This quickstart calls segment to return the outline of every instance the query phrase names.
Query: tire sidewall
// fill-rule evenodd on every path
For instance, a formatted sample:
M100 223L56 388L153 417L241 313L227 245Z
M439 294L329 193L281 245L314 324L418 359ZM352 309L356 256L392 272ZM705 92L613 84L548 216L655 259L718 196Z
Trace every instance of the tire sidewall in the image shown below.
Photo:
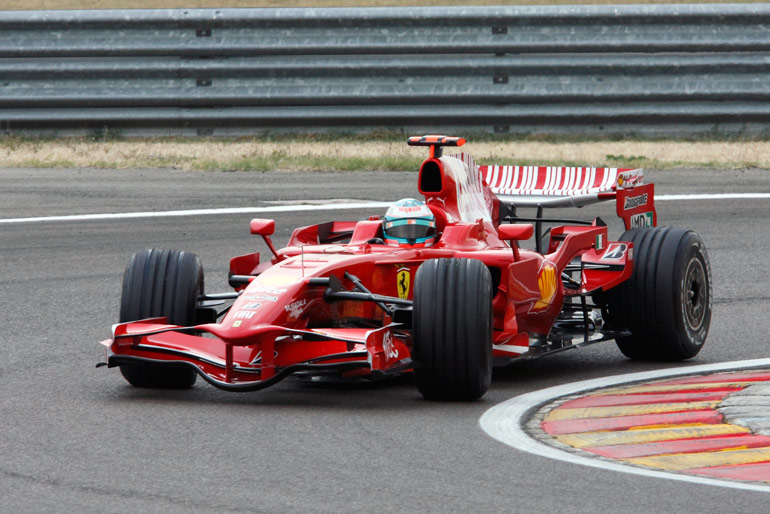
M680 343L685 349L696 354L705 343L710 323L712 304L711 272L707 254L701 240L693 233L689 233L685 243L680 246L673 264L674 270L675 292L674 304L677 311L676 321L678 332L681 336ZM687 310L689 289L688 278L691 272L699 269L704 275L703 284L707 290L701 297L705 302L703 315L696 327L691 326Z

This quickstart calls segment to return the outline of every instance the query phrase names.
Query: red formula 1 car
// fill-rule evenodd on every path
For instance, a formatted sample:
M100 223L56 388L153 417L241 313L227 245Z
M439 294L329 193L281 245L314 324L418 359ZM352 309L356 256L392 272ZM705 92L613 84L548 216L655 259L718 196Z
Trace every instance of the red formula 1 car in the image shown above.
M255 391L293 374L311 381L381 378L412 371L418 390L428 399L469 400L482 396L489 387L492 365L610 339L631 359L682 360L697 355L705 341L711 318L710 266L702 240L691 230L656 226L653 184L644 184L641 169L477 166L468 154L442 156L442 146L462 146L464 139L440 136L410 137L408 144L428 146L430 154L421 166L417 186L425 201L399 201L386 214L361 221L335 221L295 229L286 247L276 251L269 237L274 232L274 220L252 219L250 232L262 236L273 255L265 262L257 252L231 259L230 283L236 292L209 295L203 292L203 272L199 259L189 252L151 249L133 255L123 279L120 319L107 345L107 367L119 367L127 382L139 387L190 388L198 375L219 388L231 391ZM582 205L613 199L626 230L617 241L610 240L602 218L585 221L543 217L544 208ZM534 237L534 251L521 248L520 242ZM518 215L525 206L535 209L531 218ZM233 301L219 313L216 304Z

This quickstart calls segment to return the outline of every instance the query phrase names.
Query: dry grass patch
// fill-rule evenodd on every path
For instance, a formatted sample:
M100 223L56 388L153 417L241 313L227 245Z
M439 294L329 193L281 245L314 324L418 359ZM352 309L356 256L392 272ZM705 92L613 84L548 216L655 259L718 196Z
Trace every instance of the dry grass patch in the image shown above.
M79 139L38 140L8 137L0 139L0 167L89 167L112 168L173 168L183 170L297 171L415 170L426 154L425 148L409 147L402 141L361 142L352 138L328 142L299 140L261 141L204 140L94 141ZM770 141L703 142L639 141L570 142L510 141L505 142L471 141L463 149L471 153L480 164L582 165L661 168L683 166L730 168L754 167L770 169Z
M701 142L681 141L609 141L604 142L515 142L502 144L490 143L481 143L473 146L473 153L486 163L511 163L577 165L605 165L623 167L652 167L661 168L683 166L730 168L757 167L770 169L770 141Z

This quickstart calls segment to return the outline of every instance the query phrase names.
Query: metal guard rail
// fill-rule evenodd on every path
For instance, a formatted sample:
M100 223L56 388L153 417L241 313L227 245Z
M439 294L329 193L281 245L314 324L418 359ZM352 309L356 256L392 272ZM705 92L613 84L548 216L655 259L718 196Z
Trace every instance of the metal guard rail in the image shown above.
M76 11L0 11L0 131L110 129L139 134L233 134L280 130L300 131L393 129L434 131L463 130L528 133L535 132L630 133L673 135L708 133L766 134L770 120L770 4L649 5L275 9L203 9Z

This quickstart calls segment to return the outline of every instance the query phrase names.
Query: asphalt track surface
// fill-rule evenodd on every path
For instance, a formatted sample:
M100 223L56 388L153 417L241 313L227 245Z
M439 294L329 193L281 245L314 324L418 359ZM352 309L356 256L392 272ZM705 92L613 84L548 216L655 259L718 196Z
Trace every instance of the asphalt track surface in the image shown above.
M709 340L699 356L687 364L637 363L625 359L611 341L496 370L491 390L478 403L434 403L423 401L408 379L372 386L310 387L289 379L265 391L243 394L222 392L200 381L190 391L150 391L130 387L115 370L93 368L104 355L98 341L107 338L117 317L122 272L131 253L146 247L173 247L197 252L205 265L207 292L225 291L229 257L265 247L247 231L250 214L0 224L0 279L2 308L0 338L0 512L157 512L170 513L289 512L628 512L765 512L768 494L664 480L569 464L521 452L492 439L481 430L478 419L490 407L515 396L556 385L606 376L672 367L768 357L770 346L767 254L770 237L770 199L659 201L659 223L693 228L702 236L710 254L714 288L714 312ZM416 195L415 173L191 173L162 170L0 170L0 218L254 206L315 199L391 200ZM647 171L659 194L770 192L770 173L762 170L728 171ZM277 214L276 243L285 243L292 227L335 218L356 219L380 212L348 210ZM621 231L611 204L563 213L580 217L602 215L616 237Z

